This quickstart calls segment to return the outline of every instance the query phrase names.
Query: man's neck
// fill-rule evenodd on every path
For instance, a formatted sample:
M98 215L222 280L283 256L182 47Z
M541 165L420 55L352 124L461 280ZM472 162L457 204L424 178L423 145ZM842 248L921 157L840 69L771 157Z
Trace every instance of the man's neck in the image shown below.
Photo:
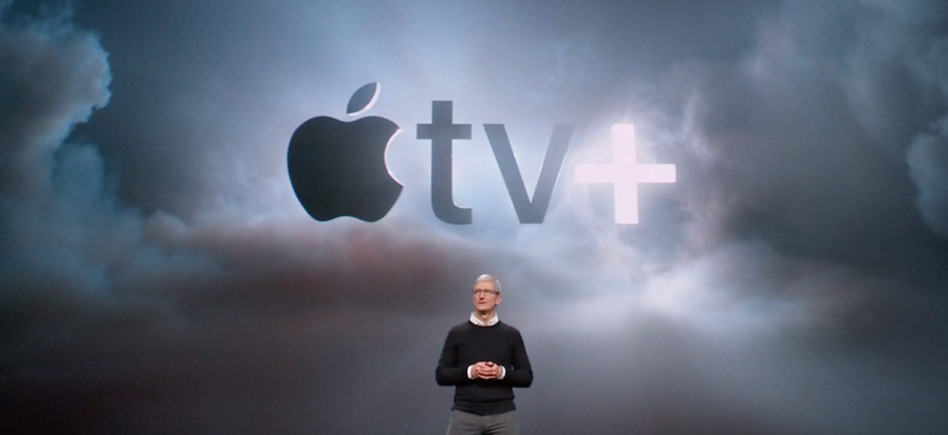
M491 326L499 321L497 318L495 311L483 312L475 311L472 315L472 323L479 326Z

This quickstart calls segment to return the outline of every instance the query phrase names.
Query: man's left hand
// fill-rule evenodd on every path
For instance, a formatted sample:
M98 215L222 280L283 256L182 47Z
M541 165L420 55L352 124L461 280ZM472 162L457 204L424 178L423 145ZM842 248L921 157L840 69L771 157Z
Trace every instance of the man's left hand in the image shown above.
M503 368L489 360L488 362L480 362L476 363L473 370L475 378L490 380L499 379L503 372Z

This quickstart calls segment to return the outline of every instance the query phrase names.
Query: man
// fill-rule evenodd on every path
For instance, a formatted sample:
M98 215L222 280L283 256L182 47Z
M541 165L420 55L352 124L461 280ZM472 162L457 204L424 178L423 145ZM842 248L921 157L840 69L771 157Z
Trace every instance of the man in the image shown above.
M474 283L472 301L475 309L468 321L454 327L448 333L436 370L436 382L442 386L455 386L454 403L449 423L448 435L517 435L519 431L516 415L512 387L528 387L532 384L533 374L521 335L517 329L500 321L496 313L496 308L501 302L501 283L492 275L481 275Z

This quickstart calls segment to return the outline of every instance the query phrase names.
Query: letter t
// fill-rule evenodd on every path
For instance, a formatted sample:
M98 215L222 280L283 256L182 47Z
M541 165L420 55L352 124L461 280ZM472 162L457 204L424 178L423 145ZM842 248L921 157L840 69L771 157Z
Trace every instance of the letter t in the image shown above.
M457 139L471 139L471 124L453 124L453 101L432 101L432 124L417 124L417 139L430 139L432 143L431 194L433 211L438 218L444 222L452 224L472 224L471 208L464 208L456 206L453 201L452 174L452 140Z

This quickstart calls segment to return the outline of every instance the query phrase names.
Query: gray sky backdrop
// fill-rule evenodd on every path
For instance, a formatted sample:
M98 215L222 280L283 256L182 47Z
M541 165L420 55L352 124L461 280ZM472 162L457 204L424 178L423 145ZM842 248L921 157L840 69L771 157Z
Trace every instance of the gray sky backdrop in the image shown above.
M652 434L941 433L948 424L948 5L940 0L737 1L300 1L4 1L0 1L0 409L0 425L43 433L433 434L445 430L453 391L435 385L433 371L447 330L468 317L471 281L482 272L494 273L506 284L500 318L520 328L535 368L534 386L515 392L524 434ZM388 150L389 170L406 188L388 216L373 225L349 218L316 223L295 200L286 171L286 148L294 128L314 115L343 118L352 92L369 81L383 84L370 115L385 116L403 128ZM640 188L641 224L616 226L610 186L576 183L574 165L609 161L609 125L635 123L641 160L677 165L678 183ZM482 124L504 122L530 193L554 123L572 123L576 130L544 224L519 225ZM436 220L430 206L430 141L415 139L416 125L429 122L432 100L453 100L455 121L473 124L472 140L455 142L455 201L473 208L473 225L453 226Z

